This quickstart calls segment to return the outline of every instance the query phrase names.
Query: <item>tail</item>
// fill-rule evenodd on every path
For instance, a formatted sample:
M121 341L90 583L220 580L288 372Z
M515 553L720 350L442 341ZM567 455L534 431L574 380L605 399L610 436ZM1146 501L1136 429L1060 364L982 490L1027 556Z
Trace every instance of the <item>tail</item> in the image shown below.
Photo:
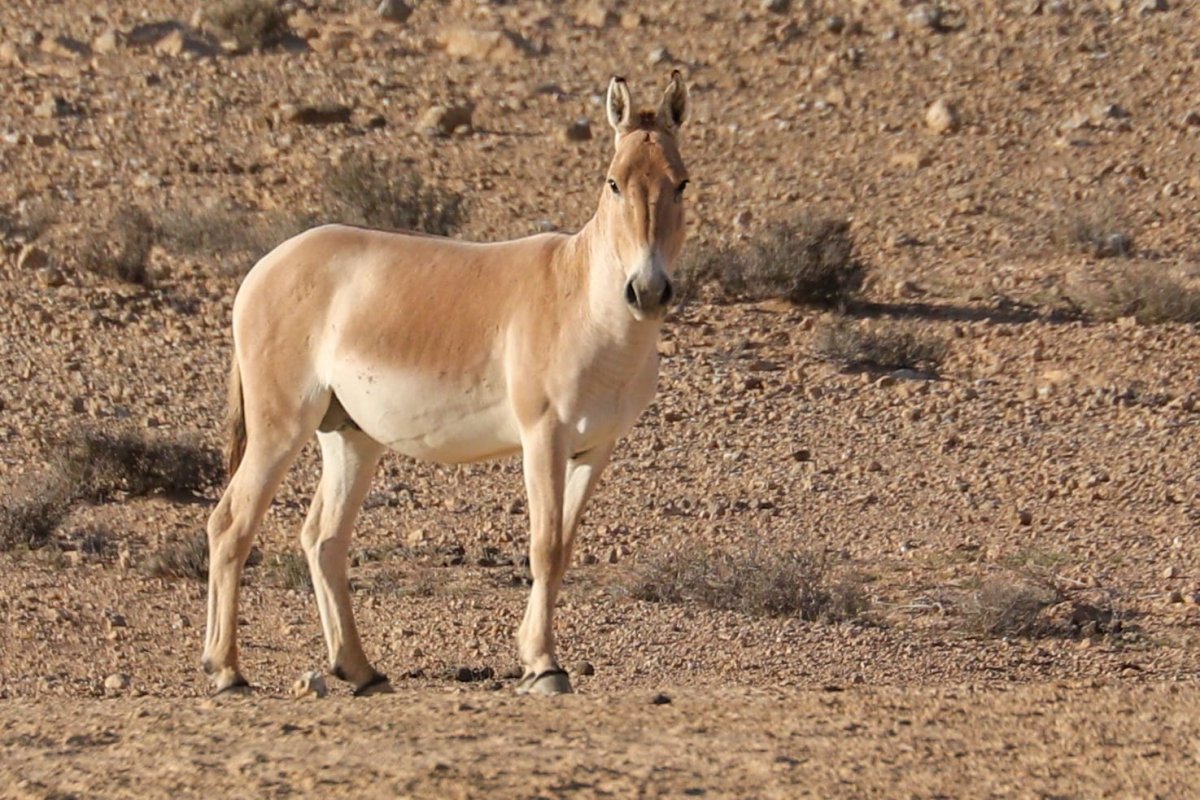
M231 365L228 390L228 408L226 422L227 447L226 454L227 475L231 478L237 470L244 456L246 447L246 431L242 385L239 365L235 350Z

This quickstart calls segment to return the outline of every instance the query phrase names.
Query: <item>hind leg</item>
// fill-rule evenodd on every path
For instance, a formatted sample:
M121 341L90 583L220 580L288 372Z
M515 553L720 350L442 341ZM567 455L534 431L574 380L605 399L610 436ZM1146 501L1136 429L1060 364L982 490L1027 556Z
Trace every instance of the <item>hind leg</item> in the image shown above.
M357 695L380 690L387 686L387 678L373 668L364 654L353 615L347 572L347 558L354 520L369 489L375 468L384 450L383 446L361 432L348 430L318 434L322 457L322 475L319 487L301 533L301 541L309 565L332 673L354 684Z
M305 403L267 403L247 391L244 406L247 436L244 455L208 522L209 567L206 644L202 663L219 692L246 686L247 682L239 670L236 628L241 576L256 531L285 473L316 427L328 398L312 397Z

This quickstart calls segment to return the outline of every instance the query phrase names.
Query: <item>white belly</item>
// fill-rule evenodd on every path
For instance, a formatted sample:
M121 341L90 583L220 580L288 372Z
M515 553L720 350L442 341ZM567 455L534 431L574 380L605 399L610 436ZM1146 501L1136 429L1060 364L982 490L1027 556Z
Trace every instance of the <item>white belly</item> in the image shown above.
M498 376L476 380L403 370L387 370L374 367L341 365L331 383L336 396L351 419L368 435L393 450L414 458L442 463L460 463L504 456L520 450L518 426L510 408L502 381Z

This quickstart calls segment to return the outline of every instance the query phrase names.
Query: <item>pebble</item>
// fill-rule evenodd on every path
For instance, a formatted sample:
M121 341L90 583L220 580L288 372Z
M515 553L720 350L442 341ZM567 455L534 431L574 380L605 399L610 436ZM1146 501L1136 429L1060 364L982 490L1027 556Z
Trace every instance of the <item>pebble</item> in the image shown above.
M122 673L114 673L107 676L104 681L104 688L110 692L118 692L127 688L130 684L130 678L126 675Z
M291 688L292 697L301 698L309 697L322 698L328 696L328 687L323 673L319 671L309 671L300 676L293 684Z
M657 66L665 63L669 63L674 61L672 54L664 47L656 47L649 52L647 59L648 64L652 66Z
M430 136L447 137L457 132L471 130L472 126L473 108L467 105L456 105L452 106L436 105L427 110L421 117L417 124L418 131Z
M788 11L790 4L790 0L761 0L760 7L763 12L769 13L782 14Z
M580 26L601 29L608 27L617 21L617 14L606 5L598 2L594 2L586 5L578 12L575 19Z
M35 245L30 244L23 247L18 256L16 265L19 270L37 271L45 268L49 266L49 257L45 250Z
M584 676L591 676L595 674L595 670L594 665L586 661L582 661L576 663L573 667L572 672Z
M934 3L921 3L913 8L907 15L907 20L909 25L919 30L938 31L942 30L943 22L942 10Z
M413 9L402 0L382 0L376 10L377 15L389 21L401 23L405 22L413 13Z
M928 107L925 116L925 124L933 133L941 135L957 131L960 124L958 113L953 105L943 99L938 99Z
M1017 512L1018 523L1023 526L1031 526L1033 521L1033 516L1031 512L1024 509L1022 509Z
M672 698L668 695L664 693L656 693L651 697L650 702L653 705L664 705L672 703Z

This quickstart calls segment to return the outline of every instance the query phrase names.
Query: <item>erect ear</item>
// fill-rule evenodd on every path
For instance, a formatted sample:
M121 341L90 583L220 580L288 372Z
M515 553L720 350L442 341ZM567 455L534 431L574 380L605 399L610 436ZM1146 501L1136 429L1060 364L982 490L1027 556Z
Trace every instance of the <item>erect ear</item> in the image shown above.
M614 76L610 82L607 95L606 110L609 123L618 134L624 133L628 127L632 113L632 104L630 92L624 77Z
M688 91L681 74L678 70L673 70L670 82L663 96L658 115L659 119L673 127L677 128L681 126L686 118L688 105Z

